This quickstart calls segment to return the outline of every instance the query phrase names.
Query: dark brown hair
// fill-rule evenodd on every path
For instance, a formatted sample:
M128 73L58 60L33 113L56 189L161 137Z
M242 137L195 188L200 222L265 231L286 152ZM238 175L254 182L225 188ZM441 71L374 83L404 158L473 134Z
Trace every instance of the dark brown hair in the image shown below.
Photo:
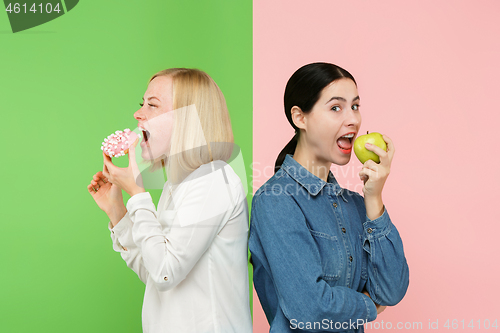
M295 135L282 150L278 156L275 163L275 173L279 170L287 154L294 154L299 137L300 130L293 122L291 114L291 110L293 106L297 106L305 113L310 112L320 96L322 90L332 82L342 78L346 78L350 79L356 84L354 77L349 72L342 68L333 64L320 62L305 65L297 70L290 78L287 83L284 96L284 102L285 114L290 124L295 130Z

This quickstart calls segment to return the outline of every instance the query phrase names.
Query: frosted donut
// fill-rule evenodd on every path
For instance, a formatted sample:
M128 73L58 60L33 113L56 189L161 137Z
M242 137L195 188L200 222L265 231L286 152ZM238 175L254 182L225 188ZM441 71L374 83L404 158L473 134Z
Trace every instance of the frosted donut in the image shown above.
M128 153L130 146L136 141L139 136L134 132L127 128L123 131L119 131L119 130L105 138L102 144L101 149L107 156L114 157L118 157L123 156Z

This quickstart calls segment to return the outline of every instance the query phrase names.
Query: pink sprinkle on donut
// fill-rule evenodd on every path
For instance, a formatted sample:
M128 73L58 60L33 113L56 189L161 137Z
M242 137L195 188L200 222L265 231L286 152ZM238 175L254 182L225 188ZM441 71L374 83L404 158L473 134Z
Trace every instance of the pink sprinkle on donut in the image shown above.
M111 157L116 157L123 156L128 153L129 146L134 143L138 137L136 133L127 128L123 131L118 130L114 133L105 138L102 144L101 148L105 153L107 155Z

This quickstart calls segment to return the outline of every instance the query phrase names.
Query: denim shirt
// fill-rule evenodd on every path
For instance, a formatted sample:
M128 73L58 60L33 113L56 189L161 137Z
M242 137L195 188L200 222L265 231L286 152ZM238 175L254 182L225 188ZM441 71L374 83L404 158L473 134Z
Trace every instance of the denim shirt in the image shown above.
M385 208L383 214L375 220L370 220L367 216L363 197L357 193L341 188L330 171L326 182L312 174L293 159L292 155L287 155L280 170L255 193L252 203L249 245L254 272L253 278L255 287L272 332L364 332L363 324L376 319L377 311L374 302L381 305L394 305L401 301L406 292L409 282L409 272L403 249L402 241ZM372 298L362 293L365 288Z

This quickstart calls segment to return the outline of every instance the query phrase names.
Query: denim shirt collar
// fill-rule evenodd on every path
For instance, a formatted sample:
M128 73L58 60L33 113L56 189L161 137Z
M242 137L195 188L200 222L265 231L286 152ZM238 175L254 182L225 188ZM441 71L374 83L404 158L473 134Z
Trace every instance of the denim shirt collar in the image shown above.
M330 169L327 178L327 182L314 175L306 169L299 163L295 160L293 158L291 154L287 154L283 163L282 164L281 168L293 179L307 190L310 195L315 196L328 184L332 186L334 194L339 197L339 194L346 203L347 201L346 195L344 193L344 189L340 187Z

